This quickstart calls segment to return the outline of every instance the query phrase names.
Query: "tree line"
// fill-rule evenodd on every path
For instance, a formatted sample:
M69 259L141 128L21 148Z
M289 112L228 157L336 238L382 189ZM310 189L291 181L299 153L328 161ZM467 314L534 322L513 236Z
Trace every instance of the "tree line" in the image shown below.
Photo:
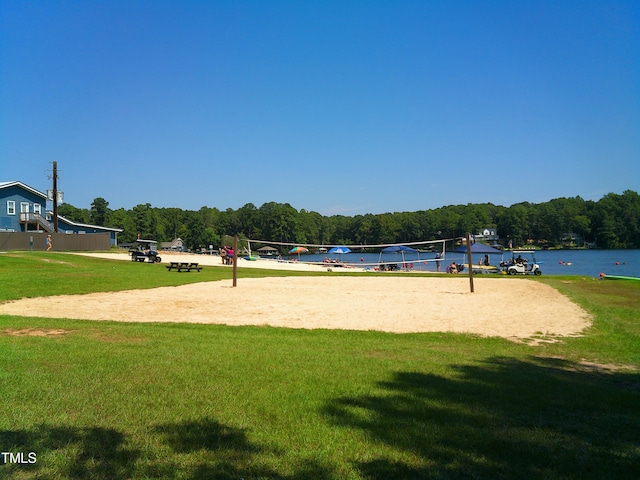
M240 237L278 242L327 245L356 245L400 243L461 237L467 232L474 234L486 228L495 229L505 247L510 241L514 247L532 245L544 247L581 246L586 242L601 248L640 248L640 197L637 192L626 190L621 194L609 193L597 201L584 200L580 197L560 198L537 204L524 202L505 207L489 203L446 206L429 210L348 216L336 215L326 217L315 211L297 210L288 203L268 202L259 207L249 203L238 209L221 210L205 206L196 211L176 208L157 208L148 203L138 205L129 210L109 208L109 202L101 197L94 199L90 209L77 208L69 204L59 205L58 214L76 222L123 229L119 237L120 242L132 242L138 237L165 242L180 237L191 250L218 248L227 236L239 235Z

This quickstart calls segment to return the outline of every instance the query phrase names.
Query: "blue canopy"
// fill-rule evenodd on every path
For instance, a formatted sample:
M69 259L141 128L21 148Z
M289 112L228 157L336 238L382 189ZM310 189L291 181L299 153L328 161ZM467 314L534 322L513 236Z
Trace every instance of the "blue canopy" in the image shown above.
M383 249L382 250L383 253L389 253L406 252L415 253L418 251L410 247L401 245L392 245L394 246L390 246Z
M471 254L502 254L502 251L489 246L479 242L471 244ZM462 245L454 249L454 253L467 253L467 245Z

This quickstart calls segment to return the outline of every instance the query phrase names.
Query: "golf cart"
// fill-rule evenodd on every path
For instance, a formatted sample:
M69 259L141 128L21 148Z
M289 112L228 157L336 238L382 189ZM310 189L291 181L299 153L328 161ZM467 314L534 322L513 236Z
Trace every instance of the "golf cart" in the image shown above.
M538 276L542 274L539 265L536 260L534 251L528 250L521 251L517 250L512 252L512 256L510 260L501 262L501 266L507 274L512 275L520 274L524 275L531 274ZM523 258L522 255L526 255L531 258Z
M162 257L158 256L157 247L157 242L152 240L137 240L133 247L129 250L131 257L132 262L133 261L143 262L147 259L149 263L160 263Z

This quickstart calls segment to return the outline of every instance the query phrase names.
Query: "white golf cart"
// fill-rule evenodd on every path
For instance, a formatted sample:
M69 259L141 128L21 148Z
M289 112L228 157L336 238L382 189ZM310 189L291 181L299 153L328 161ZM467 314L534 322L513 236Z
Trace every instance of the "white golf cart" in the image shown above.
M512 256L510 260L501 262L501 266L506 273L510 275L514 275L519 274L523 275L532 274L538 276L542 274L540 267L535 258L535 252L530 250L516 250L512 252ZM526 257L522 258L524 254Z

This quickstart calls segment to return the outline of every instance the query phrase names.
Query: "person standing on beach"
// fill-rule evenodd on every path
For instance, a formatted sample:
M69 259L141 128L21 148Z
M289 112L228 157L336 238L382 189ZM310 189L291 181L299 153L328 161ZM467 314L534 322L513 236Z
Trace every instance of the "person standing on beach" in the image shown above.
M443 257L442 253L438 252L437 254L436 252L436 271L439 272L441 271L441 264L440 259L444 258Z
M51 235L48 235L46 238L45 243L46 241L46 247L47 245L46 251L50 251L52 248L52 242Z

